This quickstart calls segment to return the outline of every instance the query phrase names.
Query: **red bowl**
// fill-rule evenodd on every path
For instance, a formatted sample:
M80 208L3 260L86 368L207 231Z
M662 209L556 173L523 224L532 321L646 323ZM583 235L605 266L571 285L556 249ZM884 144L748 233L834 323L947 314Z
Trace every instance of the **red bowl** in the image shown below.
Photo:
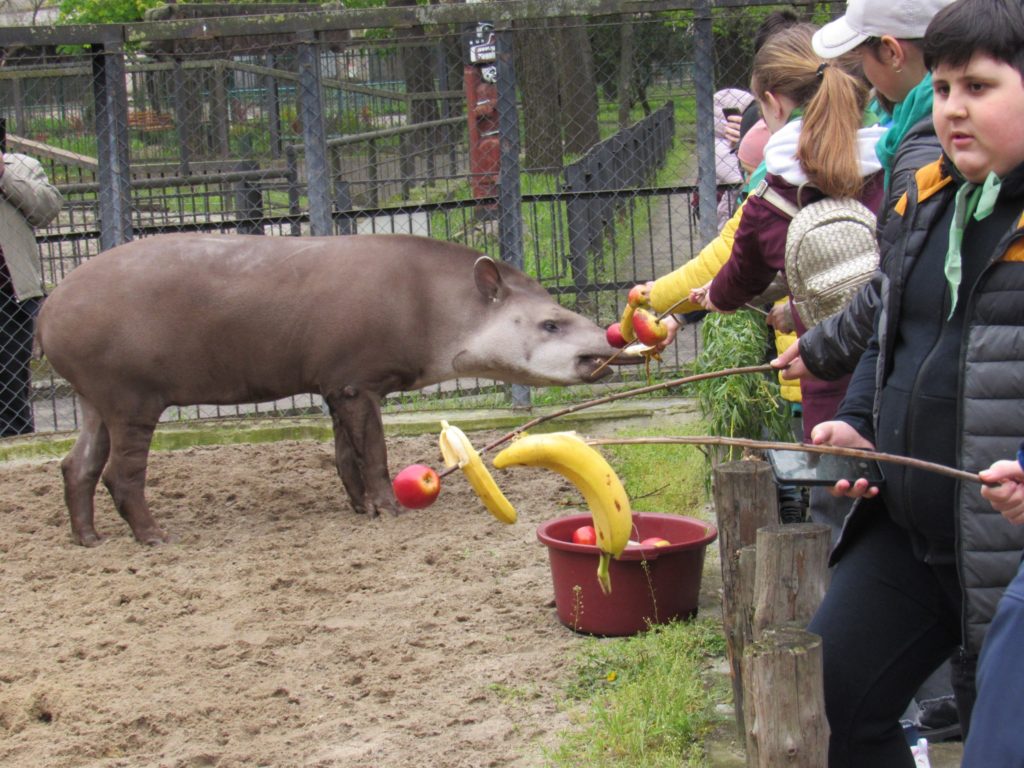
M580 514L555 519L542 524L537 529L538 539L548 547L558 618L564 625L578 632L604 636L633 635L654 625L696 616L706 547L717 538L717 529L710 523L684 516L655 513L633 513L634 531L631 539L638 541L651 537L662 537L671 543L667 546L629 546L618 559L610 562L611 594L604 595L596 578L599 551L596 546L571 543L572 531L591 522L590 514Z

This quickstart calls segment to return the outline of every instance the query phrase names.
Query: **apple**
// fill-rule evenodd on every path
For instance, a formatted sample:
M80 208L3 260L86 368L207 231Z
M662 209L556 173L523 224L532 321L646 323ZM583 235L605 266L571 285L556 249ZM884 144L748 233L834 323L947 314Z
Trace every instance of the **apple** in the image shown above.
M596 545L597 542L596 531L594 527L590 525L585 525L574 530L572 536L572 542L577 544L592 545Z
M640 542L641 546L649 546L662 547L671 545L669 541L660 537L648 537Z
M656 316L644 309L638 309L634 312L632 320L634 331L638 340L643 344L654 347L664 341L668 334L668 329L667 325L658 320Z
M650 290L646 284L639 284L632 287L627 295L627 301L629 305L635 308L643 307L649 305L650 295Z
M606 329L606 339L611 346L618 348L622 348L626 346L627 342L622 333L621 324L620 322L615 322Z
M427 465L419 464L413 464L398 472L393 481L393 489L397 500L402 506L412 509L421 509L431 505L436 499L440 491L441 485L440 479L436 471Z

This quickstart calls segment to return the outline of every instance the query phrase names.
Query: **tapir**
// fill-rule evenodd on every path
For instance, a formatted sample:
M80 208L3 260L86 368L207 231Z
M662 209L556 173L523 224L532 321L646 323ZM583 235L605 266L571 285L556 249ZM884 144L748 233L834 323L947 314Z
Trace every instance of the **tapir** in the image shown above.
M162 412L171 405L232 404L271 400L302 393L320 393L331 411L336 468L355 510L373 515L399 511L392 491L380 407L387 393L415 389L457 377L480 377L530 385L566 385L594 380L596 371L614 352L599 325L557 304L538 282L508 265L457 244L413 236L266 237L247 235L172 234L147 237L111 249L74 268L45 301L36 323L36 349L80 396L81 432L61 466L73 540L89 547L101 541L94 525L94 493L101 478L137 541L153 544L169 541L145 501L145 482L151 438Z

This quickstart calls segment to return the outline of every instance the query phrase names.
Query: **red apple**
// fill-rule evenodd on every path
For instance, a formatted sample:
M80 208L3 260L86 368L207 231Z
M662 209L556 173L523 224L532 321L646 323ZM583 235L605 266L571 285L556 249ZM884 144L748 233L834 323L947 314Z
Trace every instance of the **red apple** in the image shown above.
M656 316L644 309L638 309L634 312L632 320L634 331L638 340L643 344L654 347L661 343L668 336L668 327L656 318Z
M441 486L440 479L435 470L428 466L421 464L415 464L407 467L398 473L393 480L393 489L397 500L402 506L412 509L421 509L431 505L436 499L440 491Z
M640 542L641 546L650 546L661 547L670 545L669 541L660 537L648 537Z
M585 525L575 529L572 535L572 542L577 544L596 545L597 540L595 527L589 525Z
M649 305L650 294L650 290L646 284L639 284L632 287L627 295L627 301L629 305L635 308L643 307Z
M606 329L606 338L609 344L614 347L619 348L625 347L627 342L622 333L621 324L620 322L615 322Z

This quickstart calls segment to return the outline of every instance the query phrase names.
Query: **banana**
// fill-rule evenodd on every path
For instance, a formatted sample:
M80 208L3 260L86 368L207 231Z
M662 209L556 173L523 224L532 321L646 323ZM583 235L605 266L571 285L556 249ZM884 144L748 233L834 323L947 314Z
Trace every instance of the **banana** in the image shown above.
M514 523L517 518L516 510L503 494L467 437L462 430L442 420L441 424L442 428L439 439L439 444L444 463L449 467L457 465L462 470L473 489L488 510L497 520L509 524Z
M560 474L574 484L583 495L591 512L597 536L597 546L603 553L598 568L598 580L605 594L611 591L608 567L610 556L618 557L626 547L632 528L632 517L629 499L616 473L599 452L588 444L575 432L557 432L547 434L523 435L494 457L494 467L501 468L517 465L544 467Z
M620 319L620 331L627 344L637 340L633 324L633 317L636 307L628 303L623 312Z

